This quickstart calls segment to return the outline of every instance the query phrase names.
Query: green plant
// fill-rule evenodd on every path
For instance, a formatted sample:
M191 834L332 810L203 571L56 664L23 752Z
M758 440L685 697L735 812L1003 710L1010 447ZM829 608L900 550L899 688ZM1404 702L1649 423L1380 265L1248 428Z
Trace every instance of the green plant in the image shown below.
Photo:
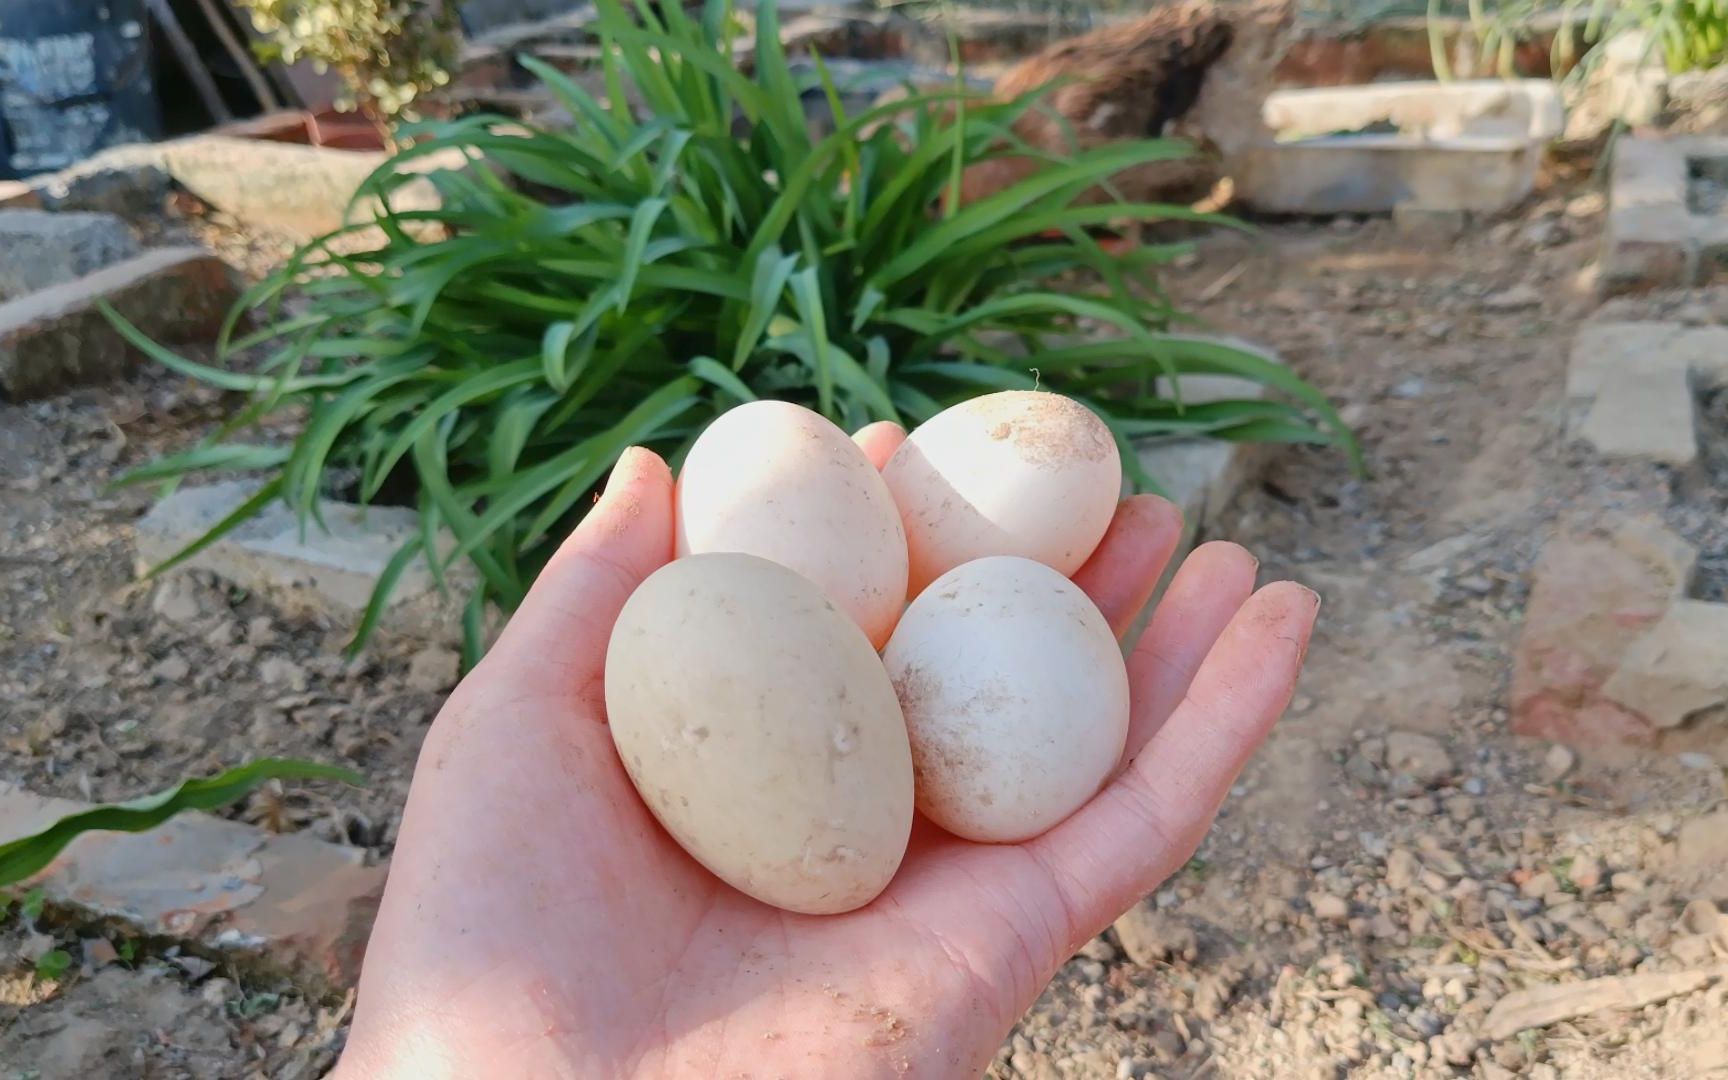
M1672 74L1713 67L1728 60L1728 0L1559 0L1511 0L1491 6L1480 0L1469 0L1465 10L1478 53L1492 58L1501 77L1512 77L1514 54L1518 43L1532 37L1542 22L1554 23L1550 48L1550 71L1573 86L1579 83L1605 59L1609 43L1635 33L1643 38L1645 59L1659 58ZM1437 77L1451 79L1451 69L1445 55L1441 24L1442 0L1429 0L1428 23L1431 50Z
M311 244L241 302L269 322L262 331L222 341L226 357L256 345L271 350L253 372L195 364L167 352L116 320L133 342L178 371L248 396L246 408L201 446L138 470L133 481L169 481L202 469L261 471L258 493L175 559L196 551L277 499L310 523L330 490L367 502L394 495L418 507L424 528L388 565L355 641L365 641L389 592L413 559L427 558L435 575L468 558L480 573L465 618L471 660L487 600L512 608L623 448L644 443L677 462L708 420L759 395L804 403L849 429L883 418L914 424L967 397L998 389L1043 387L1085 400L1122 441L1186 435L1355 445L1323 397L1284 367L1236 347L1169 331L1178 319L1153 274L1185 247L1151 246L1109 256L1086 230L1121 217L1220 220L1162 204L1075 205L1077 198L1126 168L1189 152L1171 140L1119 143L1072 153L1003 191L961 207L958 182L965 168L1000 154L1039 154L1014 138L1011 124L1033 101L990 105L956 90L914 95L849 116L825 67L816 71L838 129L823 139L811 135L771 5L759 8L753 78L734 69L727 7L712 2L697 20L674 5L628 14L617 0L598 2L606 90L598 99L553 69L527 61L577 118L575 130L557 133L475 116L428 128L362 189L387 203L419 157L459 149L477 164L465 171L435 173L443 208L383 214L383 247L359 257L338 253L335 236ZM1176 373L1230 373L1282 391L1289 399L1183 404L1154 394L1156 377ZM305 425L290 446L227 440L286 408L305 408ZM1124 460L1137 483L1152 485L1130 452ZM293 290L304 292L306 311L286 306Z
M184 811L216 809L236 801L270 779L325 779L361 786L362 778L352 770L296 760L271 758L248 762L212 777L189 779L165 791L120 804L98 806L63 817L34 834L0 844L0 889L29 878L47 867L70 842L83 833L93 831L141 832L155 827ZM46 897L41 887L30 890L20 907L25 920L33 922L41 915Z
M349 94L337 105L360 110L379 123L407 113L420 95L448 83L456 64L459 45L455 3L444 0L238 0L250 12L253 25L271 40L258 49L266 58L291 63L306 59L322 70L334 70L343 78Z

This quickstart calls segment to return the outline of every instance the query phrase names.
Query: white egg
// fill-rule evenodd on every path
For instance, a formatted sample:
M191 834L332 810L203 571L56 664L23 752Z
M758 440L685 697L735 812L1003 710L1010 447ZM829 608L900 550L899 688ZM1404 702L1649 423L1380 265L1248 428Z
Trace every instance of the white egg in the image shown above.
M848 911L869 902L888 884L905 853L913 814L912 765L905 726L881 660L861 630L807 580L774 562L743 554L707 554L674 561L650 576L627 601L614 628L607 653L604 686L610 731L627 772L647 806L677 842L715 875L754 898L791 911L816 914Z
M1094 551L1112 520L1121 493L1122 473L1118 450L1108 427L1090 410L1069 398L1049 393L1010 391L981 396L945 410L914 430L882 472L904 521L909 552L910 595L916 596L934 579L961 564L991 555L1016 555L1042 562L1064 575L1072 575Z
M766 558L800 573L857 622L878 649L892 631L906 597L907 549L900 514L881 476L848 435L816 412L786 402L758 401L732 409L713 422L692 445L677 481L677 556L715 552L740 552Z
M1101 612L1077 586L1051 568L1024 558L1000 556L971 561L939 577L907 608L883 655L911 738L919 811L960 838L990 842L1017 842L1039 835L1063 820L1096 794L1123 754L1129 719L1128 679L1118 644Z

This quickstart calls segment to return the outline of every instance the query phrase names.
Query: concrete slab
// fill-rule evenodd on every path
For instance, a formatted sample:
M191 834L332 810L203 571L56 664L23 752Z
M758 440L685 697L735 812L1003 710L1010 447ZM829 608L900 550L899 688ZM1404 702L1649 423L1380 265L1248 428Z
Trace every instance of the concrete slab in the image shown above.
M203 569L242 587L262 592L286 608L315 611L343 624L356 625L381 574L402 543L420 533L419 514L404 507L363 507L331 501L321 510L327 532L310 523L304 531L288 506L278 502L181 565L189 569ZM157 504L136 524L140 571L164 562L229 514L257 490L254 482L235 480L179 490ZM460 604L471 581L466 566L451 568L451 598L440 593L423 563L415 562L403 575L381 620L383 625L414 636L445 642L461 641Z
M1263 115L1278 141L1251 149L1230 164L1237 195L1262 212L1316 214L1391 212L1398 205L1434 211L1498 211L1521 201L1531 191L1546 143L1560 133L1564 117L1554 85L1544 80L1480 80L1451 83L1424 82L1278 91L1268 97Z
M254 957L327 987L353 986L386 875L384 866L367 866L363 850L328 844L303 834L274 834L203 814L190 812L142 834L95 832L78 837L50 866L23 886L43 888L47 901L97 919L120 921L134 934L189 940L200 946ZM90 808L88 804L38 795L0 780L0 842L28 835L66 815Z
M79 277L136 255L138 243L124 221L111 214L80 212L53 213L41 210L11 209L0 211L0 301L8 300Z

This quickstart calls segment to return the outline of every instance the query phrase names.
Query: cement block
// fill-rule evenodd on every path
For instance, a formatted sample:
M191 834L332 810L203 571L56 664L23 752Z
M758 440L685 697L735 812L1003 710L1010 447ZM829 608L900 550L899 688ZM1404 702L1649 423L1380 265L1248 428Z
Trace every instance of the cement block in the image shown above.
M84 275L134 256L139 248L126 223L114 215L81 212L53 213L40 210L16 209L0 211L0 302Z
M1693 714L1728 703L1728 604L1681 600L1674 603L1660 621L1630 647L1618 669L1602 688L1605 697L1645 717L1657 728L1672 728L1684 724Z
M186 561L185 567L205 570L238 585L270 596L285 608L313 611L349 625L357 624L385 567L404 542L420 534L419 516L412 508L363 507L330 501L321 513L327 531L310 522L304 531L287 505L274 502L253 519ZM254 493L257 487L248 481L228 481L195 488L183 488L157 504L137 523L137 545L141 571L158 565L204 534ZM440 593L423 563L417 561L404 573L380 622L388 628L430 639L453 643L461 639L460 602L472 580L464 567L451 568L449 599Z
M1701 162L1728 162L1728 137L1623 138L1616 142L1610 171L1609 210L1598 277L1605 292L1694 284L1713 261L1728 261L1728 223L1713 215L1696 213L1688 203L1689 169Z
M123 339L97 307L104 300L151 338L171 342L215 334L240 291L234 273L218 258L194 247L154 250L79 278L0 304L0 397L18 400L40 398L74 386L92 384L120 377L138 362L141 356Z
M1697 457L1698 448L1694 425L1695 407L1685 368L1671 364L1652 371L1620 371L1607 378L1579 428L1578 435L1606 457L1645 459L1678 467L1690 465Z
M367 866L364 851L325 843L303 834L278 835L203 814L189 812L143 834L96 832L80 836L46 869L23 885L42 888L46 901L92 918L118 921L138 936L179 938L209 948L262 959L269 966L289 970L317 986L340 988L353 985L385 880L385 866ZM71 813L89 809L88 804L37 795L0 780L0 843L28 835Z

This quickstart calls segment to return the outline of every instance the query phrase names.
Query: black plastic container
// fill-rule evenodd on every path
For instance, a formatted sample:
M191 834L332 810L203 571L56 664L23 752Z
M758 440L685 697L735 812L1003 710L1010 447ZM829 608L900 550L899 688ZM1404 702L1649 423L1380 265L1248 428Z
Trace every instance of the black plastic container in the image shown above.
M15 177L62 168L112 145L155 140L160 135L161 123L153 76L149 30L144 0L0 0L0 177Z

